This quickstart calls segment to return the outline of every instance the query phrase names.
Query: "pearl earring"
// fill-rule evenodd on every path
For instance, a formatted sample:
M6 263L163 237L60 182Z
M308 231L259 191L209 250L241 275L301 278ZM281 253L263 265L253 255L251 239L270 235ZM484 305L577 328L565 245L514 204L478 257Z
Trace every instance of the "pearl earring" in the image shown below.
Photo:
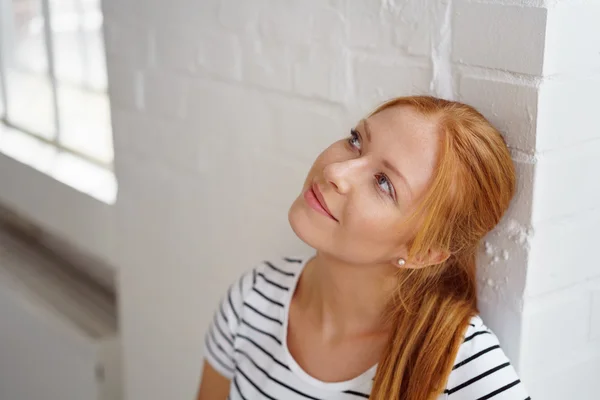
M406 262L403 258L400 258L397 260L397 264L400 266L404 266Z

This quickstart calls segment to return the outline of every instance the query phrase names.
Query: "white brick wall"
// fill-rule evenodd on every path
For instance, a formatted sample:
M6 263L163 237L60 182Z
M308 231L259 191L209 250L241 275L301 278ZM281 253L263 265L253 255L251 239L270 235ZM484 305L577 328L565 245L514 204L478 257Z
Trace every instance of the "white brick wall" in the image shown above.
M600 74L598 68L600 60L600 5L597 1L553 2L548 9L543 76L539 83L537 124L532 224L535 233L531 238L524 309L524 325L521 358L523 362L523 378L529 383L533 398L553 399L576 398L592 399L599 397L595 385L600 372L600 342L597 335L600 312L597 295L600 284L600 261L593 256L599 238L598 227L600 220L600 186L597 176L600 166L600 127L595 106L600 87Z
M453 60L460 63L528 74L539 74L542 70L543 60L547 9L517 5L491 4L496 2L478 3L466 0L457 0L454 5L455 9L453 25L454 45L453 52Z
M508 144L511 148L530 153L536 147L536 123L538 90L535 83L531 81L523 81L515 79L502 79L493 73L486 73L480 77L465 75L461 76L459 87L460 100L470 104L477 104L479 110L486 115L497 128L504 132ZM501 101L497 99L512 99L511 102Z
M600 54L598 50L600 45L600 37L598 33L598 22L600 18L600 3L596 0L580 0L578 1L558 1L556 6L552 7L548 15L546 43L545 50L544 75L550 75L568 73L572 73L571 76L594 75L600 66Z
M482 244L480 280L481 308L488 325L494 329L531 390L532 399L594 398L590 379L600 366L600 267L592 252L598 234L600 187L595 176L600 166L599 132L594 99L599 90L598 2L511 1L421 0L297 0L285 2L270 0L104 0L109 74L119 187L116 238L120 278L121 319L128 400L192 399L199 379L203 333L218 299L231 280L262 257L300 252L303 247L288 227L286 213L314 156L327 144L346 133L355 120L384 98L413 93L442 93L477 106L506 134L517 167L519 191L504 221ZM551 357L555 352L568 361L558 368Z

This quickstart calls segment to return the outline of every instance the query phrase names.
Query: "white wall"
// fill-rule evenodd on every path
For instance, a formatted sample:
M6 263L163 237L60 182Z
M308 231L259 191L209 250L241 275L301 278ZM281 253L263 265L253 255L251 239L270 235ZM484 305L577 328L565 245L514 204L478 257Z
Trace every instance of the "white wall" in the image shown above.
M598 228L600 221L600 122L597 111L600 87L600 5L598 1L564 2L550 8L548 12L543 77L539 82L536 146L535 184L532 223L534 231L528 268L526 295L524 301L524 325L522 351L524 375L537 398L550 399L581 398L590 399L598 397L596 382L600 374L600 261L594 254L600 235Z
M301 252L305 249L287 226L287 208L299 190L311 161L324 146L347 133L352 124L379 101L399 94L426 93L463 100L481 109L507 135L519 176L519 191L504 221L481 248L481 308L487 323L496 331L535 398L562 399L560 387L591 400L588 388L593 380L576 375L598 371L600 336L600 271L592 253L600 192L595 174L599 164L598 123L592 108L592 95L598 92L598 10L593 1L557 5L553 2L397 0L301 0L284 2L272 0L104 0L104 7L119 197L116 205L117 223L115 237L128 400L192 399L199 380L203 334L219 297L232 279L261 258ZM567 363L547 362L557 350Z

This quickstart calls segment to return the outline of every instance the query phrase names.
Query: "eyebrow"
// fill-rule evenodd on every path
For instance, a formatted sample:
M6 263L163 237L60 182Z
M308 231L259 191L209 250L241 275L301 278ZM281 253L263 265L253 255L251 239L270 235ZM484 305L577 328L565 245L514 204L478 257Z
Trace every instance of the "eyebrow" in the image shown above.
M366 137L368 142L371 142L371 133L369 125L366 119L364 119L362 120L363 124L364 129L365 127L365 131Z
M404 175L394 166L388 161L383 159L383 163L384 167L385 167L393 172L404 181L406 186L410 192L411 196L413 195L411 187L408 181Z
M387 160L383 160L384 167L390 170L405 182L405 184L408 189L412 197L413 195L412 189L408 181L404 175L393 165ZM366 137L368 142L371 142L372 137L369 125L366 119L362 120Z

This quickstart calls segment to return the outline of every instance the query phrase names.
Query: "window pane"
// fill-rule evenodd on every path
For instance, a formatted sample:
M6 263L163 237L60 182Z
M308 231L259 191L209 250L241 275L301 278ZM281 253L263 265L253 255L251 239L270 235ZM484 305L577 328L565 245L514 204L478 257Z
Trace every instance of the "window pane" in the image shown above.
M1 59L0 60L0 118L4 118L5 114L5 109L3 93L4 89L4 83L2 77L2 69L1 71L2 66ZM0 130L1 132L1 128L0 126ZM1 41L0 44L1 46Z
M56 73L58 81L73 83L98 90L106 90L106 72L102 31L102 17L99 0L50 0L55 55Z
M31 131L50 139L54 137L55 126L52 90L49 78L44 38L44 23L41 5L41 1L33 0L5 0L10 13L8 18L4 18L3 30L4 42L4 62L6 66L6 88L8 97L7 112L7 117L10 122L20 128Z
M59 119L61 128L60 143L64 146L85 154L107 164L112 163L112 142L109 105L106 89L106 72L102 31L102 17L99 0L50 0L58 92Z
M58 89L59 112L61 124L61 132L60 141L62 145L70 148L108 164L112 163L113 155L112 139L110 121L110 114L108 97L105 93L82 89L69 84L59 84Z
M78 0L50 0L50 10L52 22L52 29L55 59L55 65L56 77L59 81L72 83L78 85L83 84L83 64L82 45L80 31L82 29L79 11L77 7Z
M87 85L97 90L107 91L107 78L105 52L104 40L102 28L102 17L99 0L89 0L90 8L89 26L94 28L88 31L86 38L87 46L86 45L87 57L89 60L89 70L86 75Z

